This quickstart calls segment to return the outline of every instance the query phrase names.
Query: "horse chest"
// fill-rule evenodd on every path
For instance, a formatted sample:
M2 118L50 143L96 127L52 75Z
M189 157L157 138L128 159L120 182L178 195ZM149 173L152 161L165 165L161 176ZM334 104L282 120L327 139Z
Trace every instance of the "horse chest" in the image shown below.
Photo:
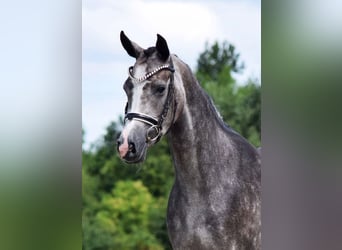
M195 212L187 213L188 214L176 213L172 217L168 216L168 224L170 239L172 243L174 249L212 249L217 244L217 240L215 240L209 227L206 223L203 214L199 214Z
M190 198L180 194L180 190L175 186L170 196L168 214L168 228L171 241L174 249L220 249L225 243L227 236L224 227L224 215L222 210L220 213L213 209L212 204L208 203L208 199L199 195L193 194Z
M245 200L242 190L236 189L232 186L228 188L220 185L214 186L207 190L184 192L186 188L182 185L178 185L177 181L172 190L169 201L168 213L167 220L170 239L174 249L260 249L260 234L255 230L253 224L255 220L252 213L245 213L247 205L243 201ZM250 231L256 231L255 235ZM240 195L236 196L238 192Z

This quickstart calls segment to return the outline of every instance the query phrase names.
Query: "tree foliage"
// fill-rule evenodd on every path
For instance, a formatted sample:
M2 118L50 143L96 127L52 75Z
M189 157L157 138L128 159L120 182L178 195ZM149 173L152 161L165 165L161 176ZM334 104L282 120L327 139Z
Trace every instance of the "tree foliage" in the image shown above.
M244 64L239 62L240 55L235 51L235 47L227 42L223 42L221 46L217 41L210 47L207 42L205 46L205 51L201 53L197 62L197 78L202 82L208 82L217 81L220 75L224 72L229 77L228 81L231 81L230 72L240 73L244 68Z
M82 152L82 197L83 203L82 222L83 250L139 249L148 250L171 249L166 230L166 210L168 197L174 178L174 171L168 145L166 139L162 139L158 144L149 149L147 159L143 164L135 165L124 164L119 158L116 151L116 139L122 126L122 116L115 122L111 122L106 129L106 133L98 143L90 150ZM253 80L241 85L237 85L232 76L231 72L242 72L243 65L239 60L239 56L236 52L234 46L225 42L221 45L217 42L210 46L207 43L204 52L200 54L196 71L196 75L203 87L213 99L224 120L234 129L240 133L256 146L260 146L260 84ZM82 130L83 137L86 131Z
M94 151L83 151L82 180L83 214L82 218L83 238L83 249L157 249L170 249L170 245L167 237L165 220L167 197L172 185L173 173L169 151L166 140L162 140L149 151L149 156L144 164L134 166L123 163L119 158L116 151L116 139L121 125L113 121L108 127L101 143L96 146Z

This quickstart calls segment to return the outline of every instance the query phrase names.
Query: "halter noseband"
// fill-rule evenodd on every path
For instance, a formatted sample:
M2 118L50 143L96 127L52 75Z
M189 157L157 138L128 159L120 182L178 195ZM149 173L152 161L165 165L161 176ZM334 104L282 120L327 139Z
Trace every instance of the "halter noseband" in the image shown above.
M167 70L171 71L170 82L168 87L168 91L166 99L164 105L163 109L158 119L148 115L141 113L132 113L134 112L127 113L128 106L128 102L126 105L125 112L125 117L124 122L126 123L127 120L136 120L150 125L150 127L146 133L146 143L157 141L161 138L162 125L166 117L171 104L172 99L174 91L174 73L175 71L173 65L172 58L170 58L170 65L163 65L157 68L152 71L145 74L144 76L137 78L133 76L133 66L129 67L129 77L135 82L139 83L146 80L162 70Z

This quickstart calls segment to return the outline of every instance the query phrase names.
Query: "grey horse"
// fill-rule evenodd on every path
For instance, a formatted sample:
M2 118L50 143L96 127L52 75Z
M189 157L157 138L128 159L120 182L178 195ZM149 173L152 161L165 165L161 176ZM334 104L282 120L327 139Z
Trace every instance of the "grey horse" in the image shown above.
M129 76L123 85L128 98L125 114L125 124L117 143L117 148L120 156L126 163L136 163L144 161L147 150L150 146L156 144L163 135L167 135L171 149L175 172L175 181L168 200L167 223L168 233L173 249L261 249L261 170L260 155L256 148L230 127L224 123L211 100L198 83L189 67L175 55L170 54L166 40L158 34L156 46L145 49L133 42L121 31L120 35L121 43L128 54L136 59L135 65L129 68Z

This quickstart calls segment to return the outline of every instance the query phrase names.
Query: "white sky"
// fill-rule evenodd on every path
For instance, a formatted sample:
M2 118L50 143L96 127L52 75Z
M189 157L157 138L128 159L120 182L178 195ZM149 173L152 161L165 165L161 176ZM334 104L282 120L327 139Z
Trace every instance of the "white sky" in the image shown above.
M99 0L84 0L82 10L82 123L86 133L84 147L87 148L105 133L105 128L109 125L110 121L117 120L118 116L123 113L126 97L122 87L124 81L127 77L127 69L134 63L134 59L128 56L121 45L119 37L120 30L124 30L127 36L144 48L155 45L157 32L167 40L170 52L176 54L194 70L199 55L204 49L206 40L210 44L216 40L220 42L227 41L234 44L240 54L241 61L245 63L246 67L243 74L235 76L239 83L243 83L251 77L260 79L261 71L261 7L260 0L242 0L186 1L176 1L132 0L121 1Z

